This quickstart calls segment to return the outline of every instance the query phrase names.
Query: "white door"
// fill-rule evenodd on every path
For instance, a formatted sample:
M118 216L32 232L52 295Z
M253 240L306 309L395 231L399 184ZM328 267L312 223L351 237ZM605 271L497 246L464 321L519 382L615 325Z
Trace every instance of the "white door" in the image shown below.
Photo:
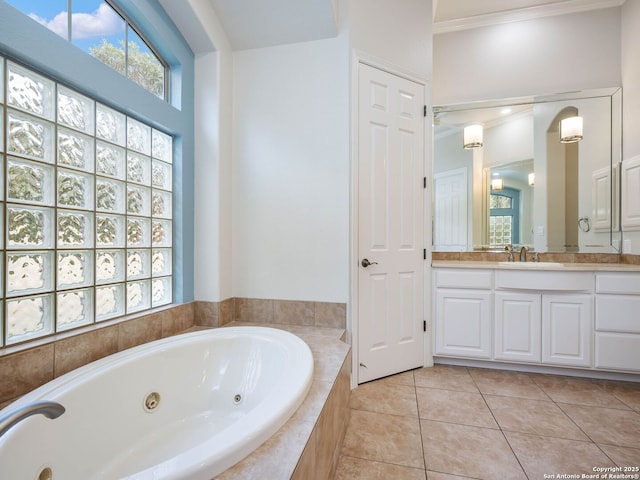
M359 147L358 166L359 199L358 226L359 271L358 280L358 383L364 382L421 366L424 362L423 304L424 265L423 252L424 178L424 86L360 63L359 69L358 142Z
M434 217L435 221L433 230L434 240L434 249L438 251L467 251L467 227L468 223L467 214L468 210L467 195L468 189L466 168L461 168L434 175Z

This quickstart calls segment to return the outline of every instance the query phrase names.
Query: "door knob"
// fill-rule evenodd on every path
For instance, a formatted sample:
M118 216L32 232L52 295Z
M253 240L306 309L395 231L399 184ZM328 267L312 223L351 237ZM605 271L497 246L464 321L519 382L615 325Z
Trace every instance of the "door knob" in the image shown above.
M366 268L371 265L378 264L378 262L371 262L366 258L364 258L361 262L362 267Z

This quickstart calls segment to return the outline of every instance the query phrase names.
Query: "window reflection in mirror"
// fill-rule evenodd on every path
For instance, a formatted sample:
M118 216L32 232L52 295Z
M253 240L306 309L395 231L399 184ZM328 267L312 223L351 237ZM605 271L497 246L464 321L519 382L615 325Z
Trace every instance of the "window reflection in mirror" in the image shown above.
M434 217L433 242L435 251L504 250L505 245L526 245L540 252L617 252L620 246L618 182L617 173L620 160L621 130L620 125L621 89L601 90L543 97L439 107L434 107ZM561 143L559 124L564 118L580 116L583 122L583 138L573 143ZM481 124L483 128L483 145L479 148L463 149L463 128L471 124Z

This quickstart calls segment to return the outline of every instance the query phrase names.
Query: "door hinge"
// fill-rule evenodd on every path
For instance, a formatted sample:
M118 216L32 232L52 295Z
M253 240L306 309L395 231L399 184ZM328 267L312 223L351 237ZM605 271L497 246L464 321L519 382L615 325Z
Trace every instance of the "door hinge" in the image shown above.
M423 114L424 117L428 116L427 115L427 107L428 106L424 105Z
M426 332L427 330L427 321L425 320L423 320L423 331Z
M426 189L427 187L427 177L423 177L423 188Z
M427 248L423 249L423 260L426 260L427 258L427 254L426 249Z

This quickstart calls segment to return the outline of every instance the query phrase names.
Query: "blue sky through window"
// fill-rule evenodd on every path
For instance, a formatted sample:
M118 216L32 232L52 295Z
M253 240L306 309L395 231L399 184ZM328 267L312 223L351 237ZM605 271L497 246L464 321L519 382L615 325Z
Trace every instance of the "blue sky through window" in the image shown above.
M125 22L108 4L101 0L72 0L72 35L74 44L88 53L90 47L101 44L103 39L116 46L120 46L120 42L124 40ZM68 8L67 0L7 0L7 2L54 32L66 39L68 30L67 15Z
M108 65L160 98L165 97L165 76L164 67L162 63L143 40L111 6L103 0L5 0L10 4L42 25ZM69 7L71 11L71 39L69 39ZM105 41L116 48L99 48ZM127 38L128 44L124 45Z

